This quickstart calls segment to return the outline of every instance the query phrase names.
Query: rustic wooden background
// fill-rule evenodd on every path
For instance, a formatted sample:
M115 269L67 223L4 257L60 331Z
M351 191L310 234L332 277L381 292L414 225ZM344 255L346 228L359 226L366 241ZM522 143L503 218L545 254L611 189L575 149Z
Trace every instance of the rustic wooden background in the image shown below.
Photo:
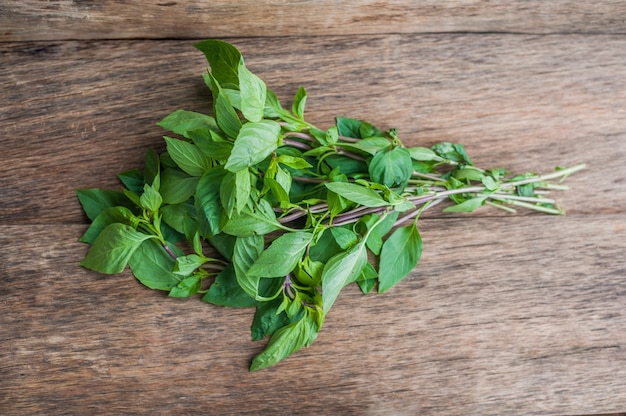
M0 414L325 414L334 415L495 414L599 414L626 411L626 4L622 1L372 1L199 1L1 1L0 9ZM73 192L76 187L117 188L116 172L140 166L147 146L163 149L162 132L154 123L177 108L209 112L210 98L200 79L206 62L191 44L208 37L222 37L242 49L248 65L287 103L300 85L308 87L308 119L325 128L339 115L368 119L383 128L397 127L407 145L430 145L443 140L463 143L477 164L547 172L557 165L589 164L587 170L568 179L571 190L557 196L569 215L553 217L523 213L507 216L489 209L463 216L429 214L420 222L426 249L421 263L408 280L384 295L361 296L354 287L341 294L316 343L273 368L250 374L246 368L264 344L248 341L252 310L227 310L194 300L175 300L140 286L129 273L104 277L77 266L89 247L76 241L88 225Z

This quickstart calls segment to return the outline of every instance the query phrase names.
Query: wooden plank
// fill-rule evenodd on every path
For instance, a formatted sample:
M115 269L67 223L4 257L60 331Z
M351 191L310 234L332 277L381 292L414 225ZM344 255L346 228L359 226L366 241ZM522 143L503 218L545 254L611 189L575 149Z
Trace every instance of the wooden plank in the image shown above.
M0 7L0 41L79 39L190 38L229 36L300 36L397 33L486 32L546 33L625 33L626 5L620 1L538 1L512 2L504 0L486 2L478 1L445 1L437 0L419 1L396 0L383 2L372 0L342 1L262 1L247 0L235 2L224 0L205 2L187 0L154 2L145 0L124 2L110 0L95 2L21 0L3 2Z
M587 162L590 169L570 179L573 190L558 196L569 213L623 213L626 199L626 131L624 127L626 94L626 39L621 36L507 36L495 35L413 35L292 38L287 42L282 38L231 39L244 52L248 66L265 80L287 104L300 84L309 90L307 118L324 129L338 115L367 119L383 128L397 127L406 145L430 145L442 140L464 143L478 165L523 170L549 171L555 166ZM116 173L141 166L145 150L150 146L163 150L162 130L154 124L176 108L210 112L210 96L200 77L206 65L203 56L193 48L190 41L111 41L91 42L0 43L0 78L6 86L0 93L0 134L2 138L0 157L0 224L51 224L85 222L72 189L79 187L117 188Z
M81 269L77 264L88 248L76 241L84 229L83 225L0 226L0 270L0 408L5 415L78 413L133 414L209 413L222 414L584 414L616 412L626 407L626 320L623 304L626 300L625 220L623 215L572 216L564 217L523 217L421 220L425 249L422 262L408 280L384 295L361 296L353 286L340 296L315 344L275 367L258 373L247 373L248 362L264 345L248 341L251 310L228 310L201 303L200 299L176 300L142 287L128 274L104 276Z

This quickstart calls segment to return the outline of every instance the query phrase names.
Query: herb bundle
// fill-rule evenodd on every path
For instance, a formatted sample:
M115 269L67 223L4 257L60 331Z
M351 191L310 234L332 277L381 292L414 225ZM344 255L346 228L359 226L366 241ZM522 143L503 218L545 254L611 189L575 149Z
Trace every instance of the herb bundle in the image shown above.
M412 271L420 259L423 244L416 224L422 212L446 200L445 212L469 212L486 205L512 212L519 207L551 214L562 214L548 192L566 188L555 181L583 168L583 164L545 175L527 174L512 176L503 169L482 169L474 166L462 145L443 142L430 147L404 147L395 130L381 131L366 121L337 117L336 124L323 131L304 119L306 92L301 86L290 109L283 107L273 92L246 67L241 53L232 45L218 40L206 40L195 45L207 58L210 68L204 79L213 96L213 116L178 109L157 124L177 137L166 136L166 151L160 154L148 148L143 170L134 169L118 174L124 190L77 189L79 200L91 224L80 240L92 245L81 266L106 274L122 273L128 264L134 276L148 288L167 291L171 297L183 298L201 293L203 301L226 307L256 307L251 329L253 341L270 337L266 349L252 360L251 371L269 367L314 341L328 313L344 286L356 282L363 293L388 291Z

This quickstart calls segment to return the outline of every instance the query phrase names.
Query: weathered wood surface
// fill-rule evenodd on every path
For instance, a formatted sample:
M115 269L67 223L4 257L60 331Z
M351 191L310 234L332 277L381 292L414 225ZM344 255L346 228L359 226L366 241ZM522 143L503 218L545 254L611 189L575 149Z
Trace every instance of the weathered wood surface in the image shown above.
M575 2L562 0L544 1L476 1L430 0L422 1L396 0L389 1L363 0L349 1L273 0L267 1L245 0L235 2L227 0L207 1L190 0L168 1L143 0L124 2L110 0L98 1L57 1L22 0L0 2L0 40L116 39L125 38L192 38L234 36L240 37L297 35L302 36L396 33L491 32L542 33L625 33L626 4L621 0L601 1L580 0Z
M0 414L280 414L597 414L626 411L626 256L626 11L623 1L539 2L400 2L223 2L48 2L28 1L0 3L0 372ZM249 341L250 310L226 310L194 300L176 300L142 287L128 273L106 277L77 267L88 246L76 242L87 224L73 193L75 187L118 187L115 173L140 166L147 146L163 149L162 132L154 123L177 107L209 112L210 98L200 76L206 64L190 38L226 37L243 50L248 65L287 103L300 85L308 87L307 118L324 128L338 115L364 118L384 128L398 127L405 144L429 145L442 140L462 142L478 165L547 171L554 166L588 162L589 169L568 179L571 191L557 195L569 216L507 215L488 209L466 216L427 214L421 223L426 252L411 277L387 294L364 297L353 287L341 295L314 345L273 368L249 375L246 368L264 344Z
M625 169L626 38L619 36L396 35L371 37L295 38L288 45L280 38L237 40L250 66L288 103L300 84L308 87L308 119L322 127L328 127L336 115L364 118L384 128L397 127L407 145L428 145L444 140L464 143L478 166L549 171L555 166L588 162L590 169L570 179L574 191L558 195L569 213L622 212L626 200ZM210 96L200 77L207 64L190 41L0 43L3 65L0 69L6 99L0 101L0 131L3 149L0 153L0 188L4 196L0 205L0 221L12 224L74 222L83 217L72 190L78 187L119 187L115 174L127 169L140 167L148 145L163 149L162 131L155 123L176 108L211 112Z
M98 414L383 414L578 414L617 411L626 408L626 311L625 249L626 221L624 215L575 216L559 217L526 217L460 219L422 221L425 249L422 261L410 278L386 294L365 297L352 287L342 294L315 343L272 369L249 374L246 366L264 344L249 341L250 310L228 310L203 303L198 299L174 300L140 286L129 274L102 277L76 266L87 247L75 241L86 227L78 225L0 226L2 319L0 334L4 346L0 351L0 407L8 414L76 414L89 410Z

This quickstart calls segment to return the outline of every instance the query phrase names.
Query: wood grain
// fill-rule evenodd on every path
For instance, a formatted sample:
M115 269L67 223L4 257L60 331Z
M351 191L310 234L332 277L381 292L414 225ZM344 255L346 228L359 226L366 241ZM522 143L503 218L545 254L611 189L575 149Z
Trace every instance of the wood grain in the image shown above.
M373 1L228 1L222 0L132 1L0 1L0 370L0 414L144 414L515 415L606 414L626 410L626 256L626 53L626 4L622 1ZM87 223L73 192L76 187L117 188L116 173L140 166L148 146L163 150L162 132L154 123L177 108L208 112L212 102L201 77L207 63L192 45L197 38L222 37L242 49L248 65L288 104L300 85L308 88L307 119L325 128L339 115L367 119L382 128L397 127L406 145L430 145L443 140L463 143L477 165L546 172L557 166L587 162L589 169L568 179L571 191L556 195L569 216L503 215L491 209L457 217L429 212L419 221L426 248L419 266L406 281L384 295L364 296L353 286L340 295L315 344L270 369L249 374L248 363L265 345L249 341L252 311L218 308L195 299L177 300L143 287L128 274L103 276L77 266L89 247L77 242Z
M623 215L572 216L564 217L528 217L423 220L421 227L425 243L423 260L410 278L385 295L362 296L354 286L342 293L314 345L266 371L249 374L246 366L263 345L249 341L250 310L227 310L202 303L199 299L175 300L140 286L128 273L105 277L76 266L88 247L76 242L85 227L81 225L0 226L1 264L0 295L0 408L5 415L83 413L86 409L99 414L363 414L525 414L584 414L614 412L626 408L626 318L623 305L626 300L625 270L626 222Z
M262 1L246 0L234 2L225 0L211 1L189 0L167 1L79 1L61 0L53 1L22 0L0 2L0 41L85 39L175 38L285 36L303 36L398 33L489 32L541 33L624 33L626 29L626 5L621 1L567 1L563 0L543 1L473 1L434 0L420 1L396 0L386 1L370 0L342 1L280 0Z
M626 39L621 36L509 36L495 35L433 35L353 36L292 39L287 45L282 38L236 39L249 65L288 104L299 85L305 85L309 93L307 119L326 128L337 114L366 119L384 128L397 127L406 145L430 145L443 140L463 143L478 166L507 167L514 171L550 171L555 166L587 162L590 169L571 178L572 191L557 195L569 213L625 212L626 112ZM73 192L76 187L118 188L116 173L141 166L145 150L150 146L163 150L162 130L154 124L176 108L211 112L210 96L200 77L207 63L188 41L65 42L0 44L1 66L0 77L6 86L0 106L0 133L3 139L0 155L0 222L5 223L72 223L85 221ZM483 215L494 215L493 209Z

